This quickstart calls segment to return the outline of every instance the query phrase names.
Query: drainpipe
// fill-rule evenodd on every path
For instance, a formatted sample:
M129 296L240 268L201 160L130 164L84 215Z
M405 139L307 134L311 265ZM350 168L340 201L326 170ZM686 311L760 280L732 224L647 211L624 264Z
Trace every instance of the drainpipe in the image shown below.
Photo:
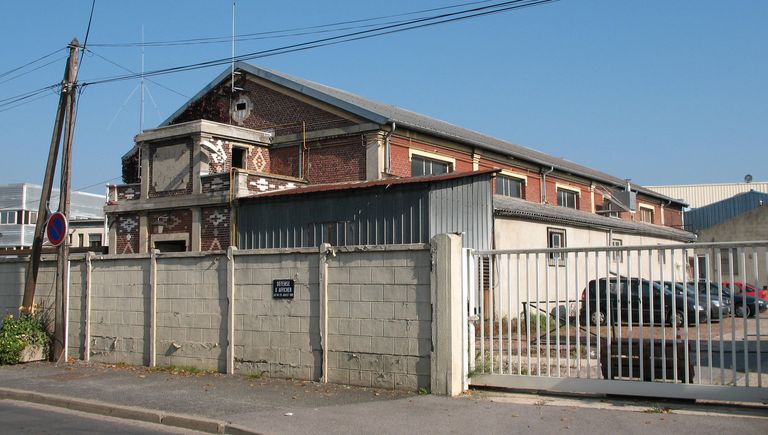
M550 166L552 167L547 171L542 173L541 182L541 203L546 203L547 201L546 180L546 176L554 171L554 166Z
M671 205L672 201L673 200L668 200L666 204L664 204L662 203L660 207L660 221L661 225L665 225L664 209L670 205Z
M393 120L391 123L391 130L385 133L385 138L384 161L384 173L389 174L391 169L391 157L390 140L390 136L395 132L396 128L396 124Z

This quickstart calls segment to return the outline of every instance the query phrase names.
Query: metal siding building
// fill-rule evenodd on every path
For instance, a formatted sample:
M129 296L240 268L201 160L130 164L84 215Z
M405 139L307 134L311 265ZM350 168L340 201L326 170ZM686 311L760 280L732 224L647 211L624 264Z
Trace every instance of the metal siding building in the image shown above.
M326 242L336 246L426 243L435 235L447 232L464 233L465 246L480 249L487 249L490 245L492 210L490 183L491 173L447 177L433 177L389 184L385 182L342 186L327 186L325 190L302 192L300 188L283 194L258 196L241 200L237 208L237 245L239 249L254 249L314 247Z
M34 235L35 224L28 219L29 212L37 212L42 190L42 186L25 183L0 185L0 211L12 211L21 212L21 218L14 224L0 224L0 247L16 247L31 246ZM105 196L83 192L71 192L71 200L70 219L74 225L75 220L102 220L104 216L103 208L105 204ZM59 194L58 189L52 189L49 205L50 211L58 210ZM99 227L104 225L97 222L94 224Z
M717 225L756 208L768 203L768 193L749 191L715 203L699 208L685 212L685 217L684 219L686 230L691 231L699 231Z
M733 183L711 184L678 185L658 186L646 186L647 188L672 198L677 198L682 199L689 204L690 208L698 208L721 201L739 194L748 192L753 190L759 192L768 193L768 182L754 182L750 183Z

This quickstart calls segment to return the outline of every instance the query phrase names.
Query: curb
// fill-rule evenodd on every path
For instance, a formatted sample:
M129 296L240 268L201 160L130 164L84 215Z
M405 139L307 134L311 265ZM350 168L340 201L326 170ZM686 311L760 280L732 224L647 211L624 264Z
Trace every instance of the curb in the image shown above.
M232 424L225 421L205 418L177 413L173 413L137 407L112 404L87 400L7 388L0 388L0 399L6 399L27 402L68 409L81 412L117 418L152 423L161 425L210 433L223 434L250 435L260 435L260 433L239 425Z

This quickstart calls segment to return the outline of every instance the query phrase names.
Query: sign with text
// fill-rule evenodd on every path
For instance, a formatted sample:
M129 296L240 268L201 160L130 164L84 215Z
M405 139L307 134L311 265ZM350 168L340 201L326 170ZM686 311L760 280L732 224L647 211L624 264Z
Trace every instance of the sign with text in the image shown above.
M273 281L273 299L294 299L294 280L290 279L277 279Z

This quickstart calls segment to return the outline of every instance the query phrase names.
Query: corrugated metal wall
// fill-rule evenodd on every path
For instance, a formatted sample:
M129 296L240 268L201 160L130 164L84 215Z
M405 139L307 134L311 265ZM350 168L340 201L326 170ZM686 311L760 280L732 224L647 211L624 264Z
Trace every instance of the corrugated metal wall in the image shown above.
M696 231L714 226L742 214L754 209L764 204L768 204L768 194L759 192L749 192L704 207L688 211L684 213L685 229L689 231Z
M759 192L768 193L768 182L755 182L751 183L734 183L712 184L688 185L650 186L645 187L672 198L685 200L691 208L699 208L731 197L735 195L753 190Z
M336 246L427 243L433 235L445 232L465 232L468 247L482 248L488 246L491 232L490 174L427 184L405 184L358 189L246 200L237 208L237 245L239 249L258 249L304 247L316 247L326 242Z
M429 195L430 203L429 216L430 232L431 236L444 233L462 233L463 247L483 250L491 248L490 244L492 228L492 202L490 178L491 174L477 176L461 178L433 184Z
M327 242L335 246L425 243L429 240L427 220L427 191L423 189L385 189L375 188L270 198L247 202L240 206L237 211L238 249L249 249L308 247L315 247Z

